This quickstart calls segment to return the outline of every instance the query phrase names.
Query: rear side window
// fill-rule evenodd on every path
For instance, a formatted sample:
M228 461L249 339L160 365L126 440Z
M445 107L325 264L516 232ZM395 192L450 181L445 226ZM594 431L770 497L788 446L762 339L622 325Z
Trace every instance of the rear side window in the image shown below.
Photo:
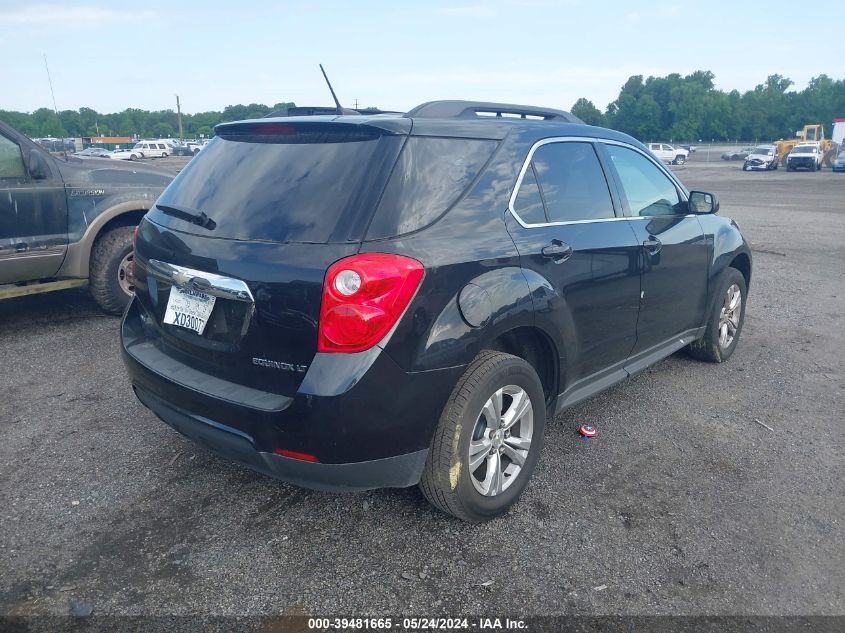
M367 240L398 236L420 229L430 224L448 210L468 187L495 150L498 141L423 137L410 137L402 150L367 233Z
M518 194L514 202L514 209L521 220L528 224L542 224L548 222L545 212L533 165L529 164L523 177Z
M542 145L534 153L532 162L544 201L549 222L560 222L611 218L615 215L608 185L597 156L591 144L578 142L560 142Z
M25 169L20 148L17 144L3 136L0 136L0 178L6 178L23 179L25 176Z
M682 205L677 189L672 181L648 159L634 150L614 145L605 145L621 182L632 216L643 216L670 215L687 212L687 205Z
M378 151L400 142L401 138L348 130L338 124L328 129L315 126L277 126L282 134L250 135L247 130L242 134L215 138L189 163L158 200L159 204L180 206L203 212L214 222L214 228L209 230L164 213L154 207L150 217L153 221L176 230L197 233L204 236L243 240L310 242L347 241L348 222L358 216L361 209L372 209L372 199L384 185L373 180L380 170L371 168L385 152Z

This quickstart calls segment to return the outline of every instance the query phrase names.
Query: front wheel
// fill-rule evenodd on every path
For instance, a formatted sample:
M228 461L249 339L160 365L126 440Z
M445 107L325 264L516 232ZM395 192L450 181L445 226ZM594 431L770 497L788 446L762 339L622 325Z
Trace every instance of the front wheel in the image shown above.
M685 163L686 159L683 155L679 155L675 157L674 164L678 165L682 165Z
M491 519L506 512L524 490L533 472L542 446L546 407L542 386L534 368L521 358L501 352L482 351L469 366L455 387L442 413L429 451L420 486L425 497L440 510L466 521L479 522Z
M744 322L747 288L744 276L736 268L727 268L723 273L718 285L714 303L709 314L704 336L688 346L689 354L700 360L718 363L726 361L736 349Z
M90 291L95 300L106 313L120 315L134 295L133 262L134 252L132 242L134 226L116 228L99 237L92 249L89 278Z

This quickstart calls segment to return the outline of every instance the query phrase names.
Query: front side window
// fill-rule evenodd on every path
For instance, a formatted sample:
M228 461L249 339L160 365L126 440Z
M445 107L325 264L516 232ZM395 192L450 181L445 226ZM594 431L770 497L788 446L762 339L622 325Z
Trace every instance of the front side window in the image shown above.
M536 150L532 162L545 206L549 222L561 222L610 218L614 217L614 210L608 186L598 158L591 144L578 142L547 143Z
M21 179L25 178L26 173L21 151L18 145L6 137L0 136L0 178L17 179Z
M165 149L165 145L163 144L158 144L158 149L163 149L161 150Z
M620 179L632 216L651 216L681 214L687 214L687 207L682 202L675 184L653 163L640 153L628 148L615 145L607 145L606 148L612 163Z

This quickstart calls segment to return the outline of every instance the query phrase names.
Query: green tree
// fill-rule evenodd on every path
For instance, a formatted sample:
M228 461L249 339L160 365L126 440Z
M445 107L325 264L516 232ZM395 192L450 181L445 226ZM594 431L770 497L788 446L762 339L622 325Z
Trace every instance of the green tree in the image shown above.
M154 125L152 129L152 136L160 138L168 138L174 136L174 130L170 125L166 123L161 122Z
M571 113L576 116L589 125L600 126L605 126L605 117L592 102L584 98L579 98L571 108Z

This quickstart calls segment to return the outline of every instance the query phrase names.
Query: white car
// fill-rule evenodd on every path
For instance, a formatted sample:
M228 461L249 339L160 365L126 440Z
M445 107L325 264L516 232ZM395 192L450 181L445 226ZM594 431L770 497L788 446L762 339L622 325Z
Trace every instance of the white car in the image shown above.
M822 168L823 154L818 144L798 144L789 153L786 158L786 165L787 171L794 171L800 168L804 168L810 171L816 171Z
M125 149L116 149L109 153L108 157L112 159L125 160L134 161L139 159L143 156L137 150Z
M744 171L760 170L774 170L778 169L779 159L776 146L772 145L759 145L754 148L744 161L743 168Z
M166 157L172 153L172 147L165 142L157 141L140 141L133 147L133 151L140 153L142 158Z
M689 155L689 151L683 148L674 146L666 143L649 143L648 148L656 157L662 161L672 164L681 165L685 163Z

